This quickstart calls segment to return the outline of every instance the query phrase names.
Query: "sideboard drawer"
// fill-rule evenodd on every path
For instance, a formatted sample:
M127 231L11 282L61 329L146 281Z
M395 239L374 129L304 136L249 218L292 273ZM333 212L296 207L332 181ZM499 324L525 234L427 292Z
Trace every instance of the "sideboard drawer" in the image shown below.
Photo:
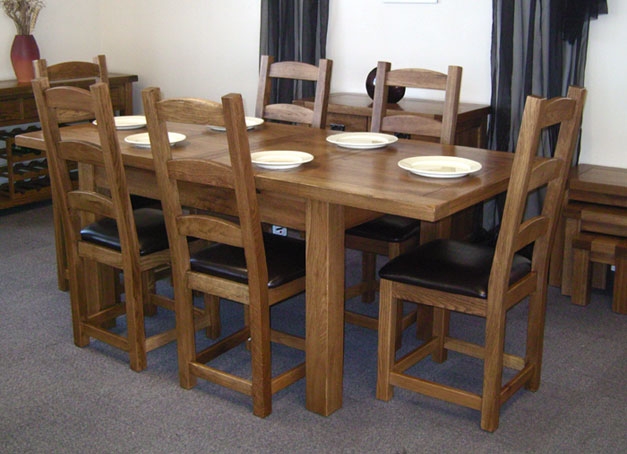
M369 127L368 122L368 117L344 114L338 114L329 112L327 116L327 126L332 129L347 131L368 131Z

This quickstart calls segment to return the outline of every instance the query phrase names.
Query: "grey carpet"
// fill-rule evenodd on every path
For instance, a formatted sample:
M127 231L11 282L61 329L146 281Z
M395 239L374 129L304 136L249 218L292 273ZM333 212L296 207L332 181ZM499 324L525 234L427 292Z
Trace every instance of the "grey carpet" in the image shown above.
M493 435L480 430L478 412L398 390L390 402L377 401L374 396L376 377L376 333L347 325L345 351L344 407L327 418L311 413L304 408L304 380L275 395L272 414L264 420L253 416L249 398L201 381L196 388L187 391L178 386L175 344L149 353L147 370L138 374L129 369L126 355L95 341L87 348L76 348L72 342L68 294L57 290L51 205L44 203L27 208L7 210L0 214L0 453L144 453L259 452L319 453L542 452L619 453L627 451L627 316L611 313L611 293L595 290L589 307L575 307L554 288L550 289L542 386L536 393L521 391L503 408L499 429ZM480 388L480 363L451 354L448 362L437 371L432 364L421 365L422 373L475 389ZM303 300L300 296L273 309L273 324L297 331L303 330ZM511 328L507 341L510 350L519 352L526 312L524 304L510 313ZM454 318L453 329L471 339L480 339L482 323L477 318ZM241 323L241 308L223 301L225 330ZM289 351L275 349L274 360L279 369L298 359ZM224 365L235 370L246 367L246 351L239 351ZM173 323L170 315L162 313L148 321L149 329ZM358 256L349 253L350 277L357 272ZM414 342L411 333L405 333L405 344ZM364 308L361 303L351 302L352 306ZM455 322L465 323L461 330Z

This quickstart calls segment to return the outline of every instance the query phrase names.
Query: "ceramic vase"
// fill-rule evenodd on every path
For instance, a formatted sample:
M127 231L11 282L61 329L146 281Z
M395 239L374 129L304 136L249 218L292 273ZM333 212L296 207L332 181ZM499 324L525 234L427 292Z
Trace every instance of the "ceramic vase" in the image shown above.
M36 42L34 36L30 35L16 35L11 48L11 59L13 67L18 83L30 83L34 76L33 61L40 58L39 50Z
M406 91L405 87L395 86L390 86L388 89L388 103L396 103L400 101L403 97ZM373 68L370 72L367 77L366 82L366 90L370 98L374 100L374 93L375 89L376 77L377 68Z

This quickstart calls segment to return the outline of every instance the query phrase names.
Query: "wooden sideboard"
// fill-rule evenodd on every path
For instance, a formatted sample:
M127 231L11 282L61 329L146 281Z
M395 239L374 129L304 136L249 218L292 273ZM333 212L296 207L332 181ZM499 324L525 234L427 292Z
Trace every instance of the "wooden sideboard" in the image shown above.
M369 131L372 111L372 100L367 94L355 93L330 93L327 120L327 128L349 131ZM460 103L459 107L456 137L456 144L482 148L487 148L487 124L490 106L470 103ZM443 108L443 101L404 98L397 103L388 105L388 113L409 114L431 116L440 119ZM313 108L313 97L293 101L296 104Z
M14 136L37 127L31 124L39 122L35 101L30 84L18 84L16 80L0 81L0 151L0 210L41 200L49 199L51 195L47 164L44 152L16 147ZM121 115L133 114L132 84L138 80L138 75L131 75L110 73L110 91L114 109ZM94 79L75 79L53 83L53 85L70 85L86 88L92 83Z

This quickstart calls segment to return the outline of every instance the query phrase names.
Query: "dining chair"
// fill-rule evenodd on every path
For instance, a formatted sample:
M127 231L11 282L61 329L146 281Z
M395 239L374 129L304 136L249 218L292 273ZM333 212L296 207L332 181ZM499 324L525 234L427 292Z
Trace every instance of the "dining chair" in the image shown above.
M388 402L392 397L395 386L481 411L481 428L491 432L498 428L500 407L523 386L535 392L540 384L548 277L549 256L564 195L571 160L578 138L586 92L584 88L570 87L566 96L548 100L532 96L527 97L513 163L499 235L495 246L445 239L431 241L393 259L383 266L379 273L381 279L378 356L377 398ZM411 367L431 355L436 364L445 361L449 350L483 360L482 394L443 383L419 378L421 371ZM406 300L434 307L435 317L431 339L397 359L395 349L396 305ZM524 357L504 352L507 310L528 299L528 315L526 349ZM451 336L449 332L450 310L485 318L485 337L482 345ZM560 124L554 157L549 159L536 158L542 131L549 126ZM534 191L544 191L544 203L540 214L524 219L527 196ZM530 245L533 249L531 259L517 252ZM451 364L438 377L450 381ZM457 381L471 382L472 378L456 373ZM503 386L503 375L512 378ZM504 373L504 368L515 370L514 374ZM455 321L469 320L463 316Z
M437 141L443 144L454 144L461 87L462 67L449 65L447 74L427 69L411 68L392 70L389 62L379 61L377 68L371 128L371 132L388 132L408 134L423 140ZM420 221L402 216L385 215L346 230L345 243L347 248L362 251L362 277L360 283L346 288L346 300L361 295L363 303L373 303L378 285L376 277L376 256L383 255L390 259L417 246L420 240ZM444 107L441 117L410 115L402 114L402 111L388 109L388 91L390 86L398 86L433 90L442 92L444 96ZM354 311L345 310L345 320L350 323L373 329L377 328L377 319ZM418 318L418 323L423 322L415 310L398 319L400 324L405 328ZM401 330L397 330L399 336L398 345L400 345ZM402 305L399 305L399 314L403 313Z
M303 377L305 373L304 362L272 378L271 342L278 342L304 351L304 338L270 329L270 306L305 291L305 246L303 240L263 233L241 95L229 94L222 97L222 104L204 100L188 98L162 99L158 87L143 90L143 100L171 249L178 336L179 375L181 386L188 389L194 387L199 377L252 397L254 415L265 417L271 413L273 394ZM243 304L246 314L244 326L198 352L192 327L192 303L194 290ZM176 159L168 140L167 122L187 123L225 127L229 159L224 161L204 159ZM180 198L179 185L196 185L200 197L209 198L216 192L234 197L232 207L222 206L219 214L208 211L186 211ZM217 357L230 351L241 344L249 346L253 373L250 378L208 363ZM190 251L187 244L190 237L208 241L210 245L200 250Z
M144 307L150 305L157 305L169 309L175 308L172 300L156 293L150 281L150 271L170 264L170 256L164 219L161 210L150 208L132 209L120 148L116 133L108 84L101 82L92 85L89 91L75 87L62 86L50 88L48 78L37 78L32 84L44 136L54 192L53 200L58 206L62 222L69 274L72 320L75 344L81 347L88 346L92 337L129 353L131 370L142 371L147 365L146 353L176 339L176 333L174 328L147 337L144 322ZM85 269L97 264L123 271L124 302L113 301L107 306L94 309L88 298L87 287L94 284L85 280ZM66 118L77 118L76 112L96 117L100 143L64 139L60 126ZM102 170L108 193L102 193L85 186L75 189L69 168L76 164ZM126 332L109 323L124 315L126 319ZM208 317L197 317L199 325L207 325Z
M40 78L45 77L51 82L56 81L78 79L93 79L94 82L101 82L108 83L108 72L105 55L98 55L92 62L80 61L73 61L63 62L48 66L46 59L41 59L33 61L33 65L35 78ZM57 272L58 288L66 292L69 288L69 278L67 274L68 268L64 252L65 246L63 243L63 232L55 233L55 242L57 254ZM66 119L70 122L77 121L94 120L88 114L75 112L76 117ZM53 214L55 229L60 231L62 223L56 205L53 209Z
M617 313L627 314L627 210L620 208L597 206L586 206L580 213L580 231L571 238L572 255L571 298L572 303L583 306L589 304L590 300L592 283L592 264L596 263L615 266L613 290L612 310ZM603 269L607 272L607 266Z
M303 62L291 61L275 62L273 56L262 55L260 65L260 71L256 105L256 116L264 119L294 123L307 124L315 128L325 128L329 98L332 69L332 60L326 59L320 59L318 66ZM289 103L271 103L272 85L286 82L284 81L310 81L315 82L315 96L313 109Z

